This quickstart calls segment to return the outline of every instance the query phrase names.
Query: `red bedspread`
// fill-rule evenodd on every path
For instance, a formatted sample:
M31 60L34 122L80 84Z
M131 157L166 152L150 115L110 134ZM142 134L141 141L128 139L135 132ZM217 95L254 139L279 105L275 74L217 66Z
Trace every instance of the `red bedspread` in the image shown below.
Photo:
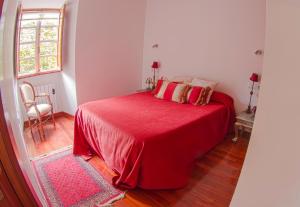
M164 189L179 188L186 185L195 159L204 154L222 140L232 125L233 117L233 100L228 96L221 93L215 93L212 98L214 101L206 106L195 106L188 104L180 104L154 98L150 93L138 93L130 95L91 102L82 105L78 108L75 119L74 150L74 154L79 155L86 155L97 154L104 160L107 165L117 173L117 176L113 178L113 184L117 186L128 188L134 188L138 186L145 189Z

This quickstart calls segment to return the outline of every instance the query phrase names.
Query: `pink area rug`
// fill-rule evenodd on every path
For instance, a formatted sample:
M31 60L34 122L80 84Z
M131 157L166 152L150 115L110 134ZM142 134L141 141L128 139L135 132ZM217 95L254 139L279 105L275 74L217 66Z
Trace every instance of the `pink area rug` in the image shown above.
M55 207L62 206L67 207L71 206L82 207L87 207L106 206L117 200L118 200L124 197L125 193L115 188L110 184L88 163L81 158L73 155L71 149L43 157L33 161L34 166L40 183L48 202L49 206Z

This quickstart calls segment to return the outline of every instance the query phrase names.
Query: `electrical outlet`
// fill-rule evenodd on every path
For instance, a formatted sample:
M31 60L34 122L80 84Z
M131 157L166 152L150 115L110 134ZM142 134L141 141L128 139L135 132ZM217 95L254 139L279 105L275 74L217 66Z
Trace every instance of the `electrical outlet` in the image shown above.
M52 93L54 96L56 92L54 88L52 88Z

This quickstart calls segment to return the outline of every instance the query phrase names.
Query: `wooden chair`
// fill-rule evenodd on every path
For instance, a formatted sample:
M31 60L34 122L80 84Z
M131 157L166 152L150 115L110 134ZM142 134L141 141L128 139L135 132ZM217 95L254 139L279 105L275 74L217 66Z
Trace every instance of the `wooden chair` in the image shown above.
M34 88L31 83L27 82L24 81L19 87L20 89L22 101L25 107L26 113L28 120L29 125L31 132L32 137L34 138L32 129L35 127L39 128L38 129L39 135L41 139L44 139L45 137L43 126L51 117L55 129L55 123L53 111L53 105L50 99L50 98L49 94L45 93L40 94L36 94ZM38 103L35 101L39 98L46 98L46 103Z

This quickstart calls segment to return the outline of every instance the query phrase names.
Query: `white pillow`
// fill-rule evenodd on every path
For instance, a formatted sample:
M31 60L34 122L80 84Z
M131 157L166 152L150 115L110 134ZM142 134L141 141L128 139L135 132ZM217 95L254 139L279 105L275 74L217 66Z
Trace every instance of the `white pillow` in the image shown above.
M191 83L192 86L199 86L204 88L209 87L211 88L211 92L210 90L207 100L207 104L209 103L211 96L216 87L218 83L218 82L207 80L206 80L199 78L194 78Z
M187 89L189 89L187 84L177 84L177 85L173 92L172 97L172 101L179 103L184 103L185 101L185 94Z
M176 82L191 83L193 78L194 77L189 76L176 76L172 78L171 80L172 82Z
M199 78L193 78L192 82L191 83L192 86L210 87L211 88L214 90L216 87L218 83L218 82L213 81L209 80L207 80Z

